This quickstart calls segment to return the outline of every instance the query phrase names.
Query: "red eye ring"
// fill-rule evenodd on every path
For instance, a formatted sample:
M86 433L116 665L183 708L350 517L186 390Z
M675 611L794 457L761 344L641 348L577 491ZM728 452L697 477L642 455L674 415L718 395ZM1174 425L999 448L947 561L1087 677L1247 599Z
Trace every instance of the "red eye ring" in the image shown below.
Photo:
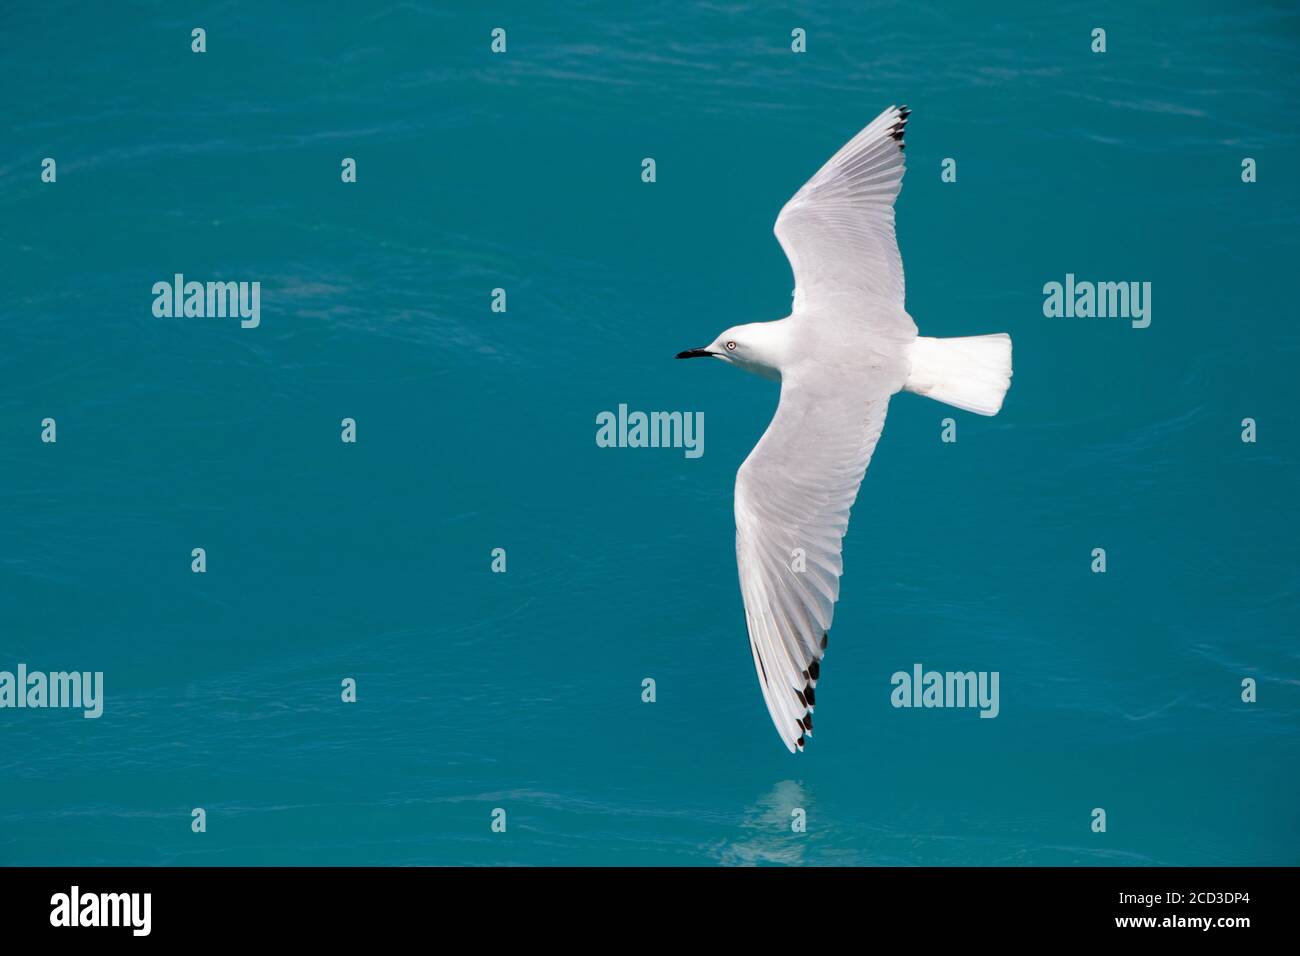
M728 351L734 351L736 348L736 342L732 341L729 341L724 344Z

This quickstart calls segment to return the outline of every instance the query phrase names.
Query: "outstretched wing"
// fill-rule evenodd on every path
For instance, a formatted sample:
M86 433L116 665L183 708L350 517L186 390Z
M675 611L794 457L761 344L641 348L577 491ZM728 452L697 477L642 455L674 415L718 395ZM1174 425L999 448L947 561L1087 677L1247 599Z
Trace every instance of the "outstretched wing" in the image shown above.
M910 110L891 106L846 144L786 203L777 219L774 231L795 273L794 312L852 309L865 298L882 299L903 309L905 288L903 267L895 235L894 205L905 169L903 135ZM873 310L870 315L897 321L896 313Z
M803 750L805 735L812 732L815 692L842 573L841 543L858 489L881 432L890 392L880 385L833 374L807 384L788 377L783 380L780 402L772 422L737 474L735 501L738 569L752 652L764 699L778 732L790 751Z

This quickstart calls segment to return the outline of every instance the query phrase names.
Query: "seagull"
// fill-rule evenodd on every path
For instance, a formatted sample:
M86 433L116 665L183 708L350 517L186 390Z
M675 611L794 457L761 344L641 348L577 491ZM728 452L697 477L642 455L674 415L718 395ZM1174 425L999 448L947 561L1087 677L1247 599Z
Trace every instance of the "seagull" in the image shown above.
M734 495L737 563L752 656L766 706L779 735L789 752L802 752L812 731L816 692L842 573L841 544L860 485L881 434L890 398L903 389L986 417L999 412L1011 378L1011 338L1005 333L951 338L922 338L904 306L904 272L895 234L894 206L904 172L904 132L911 111L890 106L848 142L783 206L773 230L793 270L795 282L791 314L783 319L733 326L707 346L679 352L676 359L711 357L780 383L780 401L771 423L737 472Z

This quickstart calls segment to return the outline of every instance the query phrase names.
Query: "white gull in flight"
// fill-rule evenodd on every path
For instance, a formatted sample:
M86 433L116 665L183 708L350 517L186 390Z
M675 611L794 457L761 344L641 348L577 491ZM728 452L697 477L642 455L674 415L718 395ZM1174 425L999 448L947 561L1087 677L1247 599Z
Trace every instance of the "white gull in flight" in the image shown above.
M802 751L813 726L815 694L842 573L841 543L857 493L883 426L890 397L904 389L985 416L999 412L1011 378L1011 339L1006 333L953 338L922 338L904 306L904 272L894 230L894 205L905 169L903 136L910 111L891 106L841 148L784 206L774 231L792 267L796 284L791 315L780 320L732 326L705 347L680 352L676 358L712 357L781 383L779 406L765 433L738 471L734 497L737 561L751 649L764 700L780 737L791 752Z

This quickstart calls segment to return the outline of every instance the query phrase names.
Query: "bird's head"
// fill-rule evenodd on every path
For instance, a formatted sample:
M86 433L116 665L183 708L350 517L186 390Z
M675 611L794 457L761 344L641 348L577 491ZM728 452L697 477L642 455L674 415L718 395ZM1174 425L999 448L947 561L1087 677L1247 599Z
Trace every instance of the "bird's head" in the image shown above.
M781 337L776 327L781 323L771 322L762 322L735 326L726 330L707 346L683 351L676 355L677 359L704 357L713 357L769 379L780 379Z

